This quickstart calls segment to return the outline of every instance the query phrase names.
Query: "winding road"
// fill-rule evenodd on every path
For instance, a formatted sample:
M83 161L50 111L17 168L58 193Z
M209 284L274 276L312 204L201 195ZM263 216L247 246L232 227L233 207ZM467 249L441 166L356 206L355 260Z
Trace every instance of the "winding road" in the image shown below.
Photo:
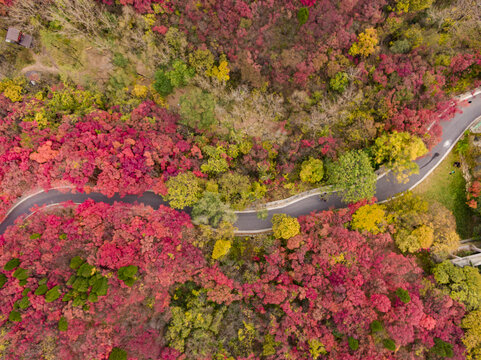
M425 179L439 164L448 154L466 130L481 114L481 97L477 95L463 96L468 106L462 107L463 113L457 115L449 121L442 122L443 134L441 142L436 146L425 156L417 160L420 170L419 174L412 175L406 184L398 184L391 172L379 178L377 184L376 196L379 202L383 202L399 193L409 190ZM64 193L54 189L47 192L41 191L21 199L13 206L0 226L0 235L19 217L24 214L28 215L32 213L30 209L36 205L54 205L70 200L76 203L81 203L89 199L105 202L111 204L118 202L132 203L136 202L145 204L157 209L161 204L168 205L161 197L151 192L147 192L140 196L134 195L129 195L122 198L118 195L109 198L99 193ZM236 212L238 218L235 225L238 229L237 234L253 234L270 230L272 216L277 213L284 213L296 217L316 211L344 207L345 205L337 194L333 193L326 201L322 200L318 194L297 198L286 205L269 209L267 218L261 220L257 216L257 212L253 210Z

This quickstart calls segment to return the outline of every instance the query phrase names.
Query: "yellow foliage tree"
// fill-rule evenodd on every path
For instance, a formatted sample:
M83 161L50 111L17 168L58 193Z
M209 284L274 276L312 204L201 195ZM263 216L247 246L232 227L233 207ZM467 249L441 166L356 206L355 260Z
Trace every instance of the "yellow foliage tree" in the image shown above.
M220 81L224 82L230 79L229 75L230 69L229 69L227 60L225 55L221 55L219 63L219 66L213 66L210 70L206 71L206 74L219 80Z
M414 12L426 9L432 6L433 0L398 0L396 6L396 10L399 12Z
M426 225L422 225L414 230L413 229L412 236L413 236L417 238L420 246L420 248L425 249L430 248L433 243L434 239L434 229L431 227Z
M194 52L189 54L189 63L191 67L193 67L198 74L205 73L209 71L213 67L214 63L214 55L208 50L203 50L199 49Z
M232 241L220 239L216 241L212 254L212 259L216 260L226 255L229 251L231 247L231 242Z
M293 217L289 216L285 214L274 214L272 221L273 226L272 227L273 233L276 238L286 239L286 240L298 234L300 230L300 225L297 219Z
M140 99L146 98L148 93L148 89L147 86L141 85L136 84L132 90L132 95L138 98L142 98Z
M352 217L351 225L353 229L362 231L364 230L376 234L382 231L383 226L386 224L385 213L384 206L377 204L373 204L371 205L365 205L359 208Z
M466 315L462 321L462 326L465 330L465 334L463 340L463 342L466 347L466 360L474 360L481 359L481 310L476 310Z
M410 174L417 173L419 170L418 165L412 161L427 153L427 148L421 139L406 132L394 132L390 134L384 134L377 138L373 149L373 153L375 157L375 161L379 164L383 163L396 174L397 180L400 182L406 182Z
M377 45L379 42L377 31L373 28L367 28L364 32L359 34L359 38L357 42L353 43L349 51L349 55L355 56L359 55L365 57L367 57L374 53L377 49Z
M401 229L395 236L395 241L397 245L401 251L406 252L413 253L421 249L430 248L433 243L434 239L434 232L433 228L427 225L422 225L410 232L405 229Z
M202 194L202 188L201 179L197 178L192 172L188 172L186 173L181 173L176 176L169 179L166 183L168 190L168 195L163 196L164 200L169 201L171 207L178 209L181 209L185 207L194 205L200 198Z
M322 160L310 157L309 160L303 161L301 169L300 174L299 174L301 181L306 182L313 184L319 183L322 180L324 173L323 163Z

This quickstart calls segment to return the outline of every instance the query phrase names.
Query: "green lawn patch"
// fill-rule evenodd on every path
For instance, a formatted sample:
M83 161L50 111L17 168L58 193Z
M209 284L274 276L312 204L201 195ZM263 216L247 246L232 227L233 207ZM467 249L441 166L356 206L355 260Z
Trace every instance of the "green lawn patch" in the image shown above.
M466 205L465 182L460 169L453 166L453 162L458 161L458 155L452 151L441 163L423 182L413 189L413 193L417 194L423 197L428 201L438 201L449 209L454 215L456 219L457 231L462 239L466 239L471 237L473 228L476 221L472 210ZM454 174L449 173L454 170Z

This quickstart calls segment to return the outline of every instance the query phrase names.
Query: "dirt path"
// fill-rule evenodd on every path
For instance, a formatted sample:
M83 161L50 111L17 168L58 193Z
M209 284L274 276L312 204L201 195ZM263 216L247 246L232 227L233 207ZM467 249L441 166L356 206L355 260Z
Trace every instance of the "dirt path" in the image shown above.
M46 66L42 64L37 61L36 63L29 65L25 67L21 70L22 73L26 73L30 71L43 72L57 73L59 72L58 68L51 66Z
M31 71L40 72L47 72L57 74L59 73L59 70L54 61L49 57L49 60L55 65L51 66L47 66L43 64L42 63L40 59L41 57L46 55L42 49L43 54L37 54L33 53L33 59L36 61L32 64L28 65L22 69L21 68L21 73L24 74Z

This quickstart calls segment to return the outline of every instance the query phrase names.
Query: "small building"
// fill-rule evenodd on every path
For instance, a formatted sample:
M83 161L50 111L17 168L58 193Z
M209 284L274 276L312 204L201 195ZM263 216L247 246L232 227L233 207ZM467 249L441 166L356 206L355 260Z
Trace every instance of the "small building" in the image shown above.
M32 44L33 38L31 35L26 34L15 28L12 27L8 29L6 37L6 42L13 43L23 46L27 48L30 48Z

